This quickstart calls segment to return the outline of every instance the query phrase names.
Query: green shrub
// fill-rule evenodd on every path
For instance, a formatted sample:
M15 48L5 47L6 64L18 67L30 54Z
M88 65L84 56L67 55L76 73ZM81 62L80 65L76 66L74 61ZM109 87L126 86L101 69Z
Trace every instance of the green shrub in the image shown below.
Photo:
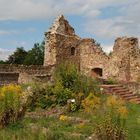
M66 104L68 99L70 99L72 96L72 91L70 89L66 88L64 88L62 84L58 82L54 85L45 85L47 86L41 85L43 86L39 85L34 85L32 89L32 93L30 97L29 95L28 102L28 107L29 111L32 111L36 109L37 108L39 108L44 109L53 106L51 107L58 105L60 105L61 106Z
M75 66L66 62L56 67L56 69L54 73L54 80L55 80L53 84L40 85L38 84L34 85L32 89L32 93L30 97L28 99L28 107L31 112L37 108L41 108L44 109L50 107L52 107L58 105L62 106L63 105L67 104L68 99L73 99L73 98L77 100L77 97L80 92L84 94L84 97L88 96L88 92L92 92L96 94L99 92L99 88L97 86L97 82L90 78L86 76L79 73ZM75 109L79 108L80 104L78 100L77 108Z
M118 83L114 78L110 77L107 79L107 84L111 84L109 85L113 84L117 84Z
M99 93L98 82L93 79L90 77L88 77L78 71L75 65L71 64L67 62L65 62L63 63L58 66L57 67L54 74L55 78L54 77L55 81L59 81L63 86L64 88L68 88L72 91L74 92L72 93L77 93L81 92L84 93L85 96L88 96L88 93L91 92L95 93Z
M47 101L45 97L46 93L45 90L43 86L38 84L36 84L32 86L31 89L31 93L28 98L27 102L27 106L29 111L33 111L37 108L40 108L45 109L47 106Z

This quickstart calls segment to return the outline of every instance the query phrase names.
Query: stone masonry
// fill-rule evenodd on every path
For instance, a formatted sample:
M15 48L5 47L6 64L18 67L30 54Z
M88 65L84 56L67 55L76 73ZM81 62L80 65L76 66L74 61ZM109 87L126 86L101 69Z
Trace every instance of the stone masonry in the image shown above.
M88 39L90 38L83 39L76 35L73 27L70 26L68 21L65 19L63 15L60 15L55 21L49 31L45 33L45 53L44 66L47 66L56 65L64 61L69 61L75 64L79 70L80 71L88 75L96 77L98 76L104 78L114 78L121 81L135 81L139 78L140 70L140 62L138 44L138 39L133 37L127 37L117 38L114 45L112 54L111 55L107 55L100 47L96 45L96 41L93 39Z
M48 81L52 81L52 76L55 66L61 63L61 62L68 61L76 65L79 71L83 72L85 74L93 77L112 78L122 81L135 81L140 80L140 57L138 45L138 39L133 37L125 37L117 38L114 45L112 54L108 55L102 50L100 46L97 45L95 39L85 38L83 39L76 35L74 29L64 17L65 16L61 15L55 21L50 29L45 34L45 47L44 62L44 66L35 66L13 65L0 65L0 85L11 83L27 83Z

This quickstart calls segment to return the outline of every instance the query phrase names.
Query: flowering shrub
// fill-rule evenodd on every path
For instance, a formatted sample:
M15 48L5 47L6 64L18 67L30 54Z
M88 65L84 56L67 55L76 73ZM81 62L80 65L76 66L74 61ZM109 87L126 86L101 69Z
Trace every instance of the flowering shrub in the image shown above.
M90 113L91 112L95 109L98 109L100 105L100 98L95 96L93 93L89 93L89 94L82 102L82 104L81 104L85 111L86 112Z
M32 94L28 97L28 107L29 111L33 111L37 108L45 109L50 107L54 107L54 106L58 105L62 106L66 104L68 99L72 98L72 94L73 94L71 90L67 88L63 88L65 87L59 82L58 82L56 83L54 84L56 85L34 85L32 88L32 92L31 90Z
M122 99L118 99L114 96L109 96L108 98L107 96L106 102L102 105L100 109L100 113L98 117L96 118L100 118L95 125L95 132L99 139L102 140L125 140L127 135L127 131L126 126L125 126L128 114L128 111L125 105L125 103Z
M5 86L0 89L0 126L3 127L10 123L12 123L16 121L21 117L23 116L21 115L24 115L25 108L21 106L21 102L20 98L21 100L22 91L21 87L17 85L7 85L9 86Z

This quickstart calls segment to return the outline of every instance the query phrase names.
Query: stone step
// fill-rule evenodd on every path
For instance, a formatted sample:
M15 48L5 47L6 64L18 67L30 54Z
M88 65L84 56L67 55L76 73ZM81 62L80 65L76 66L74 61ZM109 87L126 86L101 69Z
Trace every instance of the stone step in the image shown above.
M128 97L121 97L124 99L129 100L136 99L137 101L137 96L130 96Z
M118 87L122 87L122 85L100 85L100 87L105 88L113 88Z
M112 91L117 92L129 92L129 90L127 89L116 89L118 90L114 89L116 90L113 89Z
M127 92L115 92L116 95L124 95L129 94L133 94L133 92L129 91Z
M140 104L140 97L136 96L138 95L133 94L133 92L132 92L128 89L124 87L121 85L101 85L100 87L104 89L103 92L104 90L105 94L110 94L117 95L121 98L128 101L133 100L135 100L137 104Z
M138 97L136 95L132 94L123 94L125 95L122 95L120 96L125 98L126 97Z

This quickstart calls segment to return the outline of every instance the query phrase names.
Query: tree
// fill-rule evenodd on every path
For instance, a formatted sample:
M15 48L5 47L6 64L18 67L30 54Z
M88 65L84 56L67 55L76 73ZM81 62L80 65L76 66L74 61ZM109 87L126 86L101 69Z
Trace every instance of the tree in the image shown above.
M29 50L27 55L24 60L23 64L28 65L43 65L44 55L44 47L45 43L44 40L41 44L37 43L35 43L33 48L30 50Z
M27 55L27 53L24 49L23 47L18 47L14 53L8 57L7 63L12 64L23 64L24 60Z

